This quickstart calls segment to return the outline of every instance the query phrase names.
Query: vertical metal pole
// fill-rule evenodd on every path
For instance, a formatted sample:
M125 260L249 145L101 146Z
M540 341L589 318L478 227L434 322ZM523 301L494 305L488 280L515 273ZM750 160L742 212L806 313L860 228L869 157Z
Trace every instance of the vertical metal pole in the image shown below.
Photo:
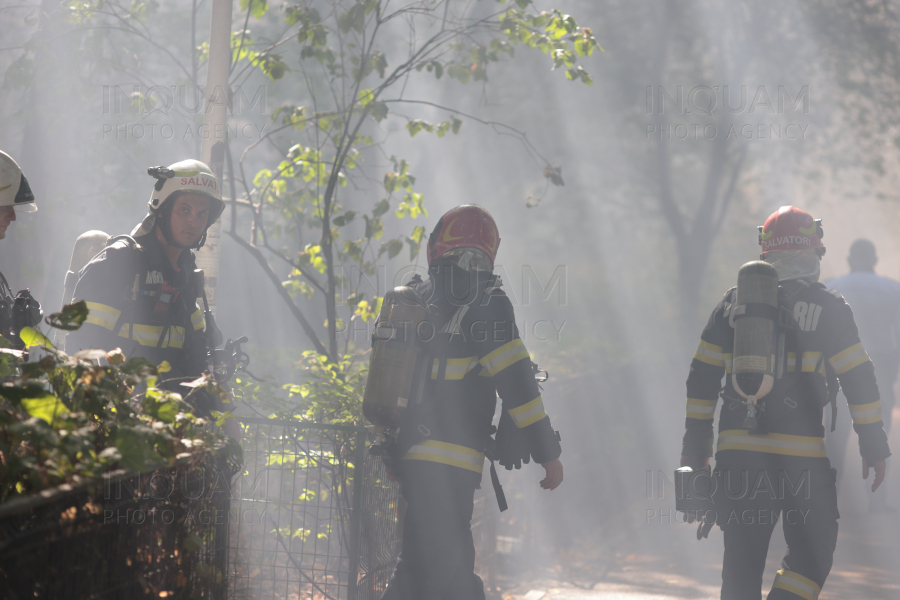
M204 102L205 109L202 130L201 161L210 166L217 178L220 192L223 186L223 176L225 149L227 138L226 119L230 101L228 84L231 62L231 25L233 0L212 0L212 14L210 32L208 68ZM204 270L207 297L209 301L210 309L214 311L217 304L216 293L219 258L219 247L221 232L221 218L209 228L205 245L197 253L197 266Z
M363 490L365 478L364 469L367 434L366 431L359 431L356 435L354 458L353 493L353 502L350 525L350 535L348 587L348 600L357 600L358 594L357 583L358 585L360 555L360 536L362 520L362 508Z

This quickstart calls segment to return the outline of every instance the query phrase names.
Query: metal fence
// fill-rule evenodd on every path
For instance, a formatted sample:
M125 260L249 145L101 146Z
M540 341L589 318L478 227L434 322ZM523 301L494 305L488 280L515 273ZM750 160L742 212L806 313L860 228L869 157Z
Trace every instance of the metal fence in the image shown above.
M396 560L400 544L400 487L386 479L381 460L367 454L368 428L360 427L319 425L300 421L242 418L244 463L240 477L233 483L233 513L239 517L232 521L229 566L229 598L263 600L301 599L366 600L379 598Z
M201 598L224 599L227 589L225 576L228 543L229 501L228 484L237 467L210 453L196 456L175 467L136 475L117 472L80 487L65 486L0 505L0 599L68 599Z

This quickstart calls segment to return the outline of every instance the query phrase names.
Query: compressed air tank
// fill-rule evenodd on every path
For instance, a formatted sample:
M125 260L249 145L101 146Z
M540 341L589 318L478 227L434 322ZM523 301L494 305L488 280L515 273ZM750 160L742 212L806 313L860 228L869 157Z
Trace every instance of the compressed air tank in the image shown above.
M107 233L97 230L91 230L82 234L76 239L71 256L69 268L66 275L64 285L64 291L61 306L69 304L72 300L78 278L79 271L86 265L99 253L105 248L110 237ZM60 349L64 349L66 332L57 328L55 335L55 342Z
M390 428L399 426L409 404L419 401L425 381L425 356L417 339L423 334L421 325L427 316L427 307L420 294L410 287L400 285L386 294L372 336L372 347L368 377L364 393L363 410L365 416L373 425ZM426 336L431 330L424 332Z
M732 316L735 328L732 369L732 380L735 390L748 401L748 418L755 418L755 401L770 393L775 380L778 310L778 275L774 266L762 261L753 261L742 266L738 274L737 297Z

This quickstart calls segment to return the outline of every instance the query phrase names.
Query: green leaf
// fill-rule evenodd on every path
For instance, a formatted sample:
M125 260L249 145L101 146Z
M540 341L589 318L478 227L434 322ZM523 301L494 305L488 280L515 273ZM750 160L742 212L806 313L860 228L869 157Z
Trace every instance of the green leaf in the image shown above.
M561 167L552 167L551 165L547 165L544 170L544 174L545 178L549 179L552 184L558 186L564 186L565 184L561 174Z
M279 54L262 54L252 60L253 64L257 66L261 71L274 81L282 78L289 69Z
M52 347L52 344L49 339L45 337L42 333L31 327L24 327L21 331L19 335L22 340L25 344L27 348L38 346Z
M51 314L46 320L51 327L71 331L79 329L89 315L89 310L85 301L82 300L75 303L64 306L61 312Z
M203 546L203 539L197 534L192 532L185 535L183 541L184 548L189 552L194 552L200 550Z
M240 0L240 10L245 11L250 7L250 13L254 18L259 19L268 11L268 4L267 0Z
M370 63L372 67L378 72L380 77L383 79L385 75L387 64L386 58L384 52L380 51L375 51L370 59Z
M410 132L410 137L414 137L418 133L423 130L430 132L434 132L434 126L432 123L419 119L414 119L407 122L406 129Z
M153 450L155 434L152 429L144 425L135 426L123 426L118 429L115 438L115 444L122 456L122 466L128 470L141 471L157 465L161 462L161 457Z
M378 122L382 121L387 116L388 112L388 108L386 103L381 101L376 101L371 103L370 113L374 119Z
M377 219L383 215L389 210L390 206L388 199L381 199L376 205L373 210L373 218Z
M403 241L399 238L390 240L382 244L378 252L379 258L383 253L388 253L388 259L392 259L403 249Z
M364 107L374 100L374 92L370 89L361 89L357 95L360 106Z
M51 425L55 418L67 413L66 407L59 398L51 394L47 394L42 396L34 398L22 398L21 404L24 409L30 416L39 418Z
M414 261L418 255L421 247L421 243L425 234L425 228L422 226L416 226L413 230L412 234L405 239L410 248L410 261Z

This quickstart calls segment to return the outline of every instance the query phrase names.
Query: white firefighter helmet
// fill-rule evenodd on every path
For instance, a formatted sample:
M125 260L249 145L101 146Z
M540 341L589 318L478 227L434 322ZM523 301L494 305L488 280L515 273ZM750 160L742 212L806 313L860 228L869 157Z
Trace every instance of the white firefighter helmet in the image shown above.
M37 211L34 197L27 180L18 164L7 154L0 150L0 207L14 206L17 212L33 212Z
M188 159L173 164L168 167L161 166L148 168L148 174L157 179L149 201L149 212L143 220L132 232L132 236L137 237L151 233L155 226L157 217L170 207L179 194L189 192L205 195L214 201L210 207L207 229L218 219L225 207L216 177L210 168L202 162L192 159ZM171 233L168 229L168 220L161 222L163 233L171 243ZM206 230L200 239L194 248L202 247L206 239Z

